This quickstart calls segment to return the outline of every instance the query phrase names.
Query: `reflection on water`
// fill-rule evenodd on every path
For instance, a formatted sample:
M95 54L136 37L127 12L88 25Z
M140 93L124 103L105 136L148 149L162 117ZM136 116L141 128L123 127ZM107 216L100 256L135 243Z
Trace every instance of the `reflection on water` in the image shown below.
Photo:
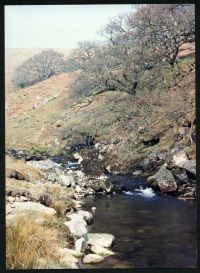
M147 198L137 195L127 195L117 195L97 196L88 200L87 205L87 209L93 206L98 207L94 216L94 222L89 228L89 232L109 233L115 235L116 240L112 250L117 254L108 258L102 263L94 265L85 265L84 268L175 268L183 268L196 267L196 215L195 202L178 200L173 197L164 197L158 196L151 198Z

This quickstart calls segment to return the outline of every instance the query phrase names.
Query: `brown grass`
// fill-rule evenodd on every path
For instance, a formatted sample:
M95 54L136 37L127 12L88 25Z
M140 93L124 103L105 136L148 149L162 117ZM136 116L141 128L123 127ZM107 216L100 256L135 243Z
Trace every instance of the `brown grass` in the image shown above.
M57 230L43 226L39 224L29 217L20 217L12 224L7 227L6 238L6 267L9 269L31 269L36 268L37 260L39 259L43 259L47 260L51 259L56 261L56 258L54 248L57 242Z

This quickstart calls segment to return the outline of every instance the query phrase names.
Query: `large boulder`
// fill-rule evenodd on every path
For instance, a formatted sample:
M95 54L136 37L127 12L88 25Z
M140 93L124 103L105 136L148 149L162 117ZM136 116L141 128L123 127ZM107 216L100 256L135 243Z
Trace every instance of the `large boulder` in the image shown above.
M88 240L87 244L92 246L96 245L94 246L110 247L113 244L114 240L115 239L113 235L104 233L88 233Z
M86 255L83 259L83 263L86 264L93 264L102 262L104 259L105 258L101 256L96 254L90 254Z
M175 192L177 189L177 184L173 175L171 171L166 168L166 164L163 164L160 168L158 172L153 176L149 177L148 180L149 182L153 182L156 187L156 184L159 188L161 192L167 192L165 193L171 192Z

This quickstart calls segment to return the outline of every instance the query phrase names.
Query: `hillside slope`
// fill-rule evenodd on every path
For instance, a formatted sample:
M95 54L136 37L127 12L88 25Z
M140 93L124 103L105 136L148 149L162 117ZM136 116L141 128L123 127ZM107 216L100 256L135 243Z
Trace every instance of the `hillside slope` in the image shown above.
M193 156L195 148L190 139L195 130L193 124L195 120L195 70L194 65L190 65L179 77L177 83L171 84L171 86L162 90L156 90L152 93L148 92L139 93L134 97L131 98L129 94L111 91L95 96L91 96L82 100L78 99L73 96L73 82L76 78L76 73L64 73L9 95L7 99L6 122L6 149L25 150L31 152L36 150L49 153L53 155L61 153L65 154L65 148L75 144L84 143L86 135L95 135L96 141L107 146L107 152L105 158L105 164L111 165L115 169L127 171L134 169L134 164L153 151L167 150L177 144L187 146ZM180 134L181 128L187 128L185 138ZM157 145L151 145L151 141L158 139Z

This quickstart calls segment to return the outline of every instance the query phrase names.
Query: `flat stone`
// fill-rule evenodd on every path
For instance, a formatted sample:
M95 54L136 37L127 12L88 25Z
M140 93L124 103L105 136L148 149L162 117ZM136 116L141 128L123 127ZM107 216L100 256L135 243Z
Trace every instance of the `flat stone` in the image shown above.
M94 253L102 256L105 257L109 256L114 255L114 251L113 253L112 251L105 248L101 246L95 245L91 247L91 252L92 252Z
M86 264L93 264L102 262L104 259L105 258L101 256L96 254L90 254L86 255L83 259L83 263Z
M93 246L94 245L105 247L110 247L113 243L114 239L115 239L113 235L108 234L104 233L88 233L88 240L87 244L89 244Z

